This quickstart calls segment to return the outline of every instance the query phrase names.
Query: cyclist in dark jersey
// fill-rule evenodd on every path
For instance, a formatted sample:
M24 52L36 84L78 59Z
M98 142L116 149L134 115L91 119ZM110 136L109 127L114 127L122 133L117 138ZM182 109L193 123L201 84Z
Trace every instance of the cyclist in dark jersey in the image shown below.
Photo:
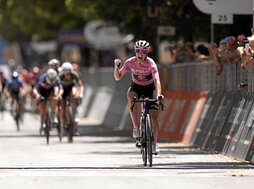
M44 124L43 126L46 109L46 103L45 101L41 101L41 97L48 98L50 98L50 106L52 111L52 115L51 113L53 123L56 124L58 123L56 111L57 103L63 92L61 83L56 71L55 70L50 68L51 69L48 69L46 73L40 76L39 80L36 84L33 90L34 94L35 94L36 98L39 102L40 118L41 120L40 135L45 126Z
M11 78L8 82L7 89L10 95L11 99L11 105L13 105L15 100L17 100L19 106L19 110L21 114L22 116L24 112L24 104L21 98L22 97L26 94L25 93L24 85L22 81L19 76L19 73L16 71L14 71Z
M83 97L84 87L82 82L78 74L74 71L73 72L73 67L71 63L69 62L64 62L61 68L61 73L60 71L59 77L61 81L63 88L64 91L62 95L61 105L60 112L60 118L61 126L64 127L65 119L64 121L65 116L66 104L66 97L73 97L71 102L75 113L75 123L76 121L75 128L75 134L78 135L79 135L77 127L78 126L77 109L78 106L80 101Z

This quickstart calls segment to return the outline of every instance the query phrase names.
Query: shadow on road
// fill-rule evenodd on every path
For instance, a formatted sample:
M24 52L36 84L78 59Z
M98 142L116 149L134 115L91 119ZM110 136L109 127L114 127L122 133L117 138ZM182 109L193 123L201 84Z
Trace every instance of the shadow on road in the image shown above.
M212 170L219 169L223 170L252 169L254 168L254 166L243 162L196 162L194 163L191 162L187 163L179 163L159 164L153 164L153 167L144 167L141 162L139 165L118 166L120 167L115 166L109 167L111 166L104 166L106 167L100 166L69 166L63 167L65 166L57 167L52 166L48 167L47 166L31 167L0 167L0 170L10 169L10 170L15 169L19 169L26 170L24 169L31 170L59 170L70 169L87 170L91 169L92 170L100 170L98 169L105 170L117 170L121 169L122 170L143 169L158 169L163 170L161 169L168 170L174 169L179 170L208 170L206 169Z

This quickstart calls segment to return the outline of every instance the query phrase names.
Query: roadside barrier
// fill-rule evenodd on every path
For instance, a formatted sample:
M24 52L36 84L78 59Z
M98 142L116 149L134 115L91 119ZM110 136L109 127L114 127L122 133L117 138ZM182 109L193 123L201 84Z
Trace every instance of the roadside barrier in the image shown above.
M250 94L246 94L245 99L246 97L246 104L243 111L244 116L240 126L239 129L239 131L235 137L237 142L235 145L235 143L231 144L232 148L231 149L232 152L228 154L239 159L250 161L251 161L253 154L253 144L254 134L252 129L253 125L254 113L254 95L249 93Z
M85 88L84 102L82 104L82 112L80 112L81 116L87 117L101 123L103 126L112 128L121 129L129 129L131 124L127 107L127 96L126 96L130 81L130 76L126 75L121 81L116 82L113 78L113 68L102 68L98 69L82 69L82 78L84 82Z
M215 103L214 107L215 109L215 113L214 118L212 115L209 117L213 118L210 127L207 138L204 145L203 146L204 148L212 150L212 149L219 148L216 150L219 151L221 150L217 150L220 148L219 137L223 130L223 127L226 123L228 117L231 111L235 98L234 94L233 94L230 92L225 93L219 92L218 91L217 98L219 97L219 105L218 107Z
M195 128L197 122L202 110L206 100L208 92L165 92L165 110L160 113L159 121L160 121L159 137L173 140L182 141L188 143Z
M249 92L217 92L209 95L205 104L199 120L194 131L191 139L190 144L194 145L217 152L233 157L243 160L253 162L254 160L253 156L254 152L254 131L253 127L254 115L254 95Z

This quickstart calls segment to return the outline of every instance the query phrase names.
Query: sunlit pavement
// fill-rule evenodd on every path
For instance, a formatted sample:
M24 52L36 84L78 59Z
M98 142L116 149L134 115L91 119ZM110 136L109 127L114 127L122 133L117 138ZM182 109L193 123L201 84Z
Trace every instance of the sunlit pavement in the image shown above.
M74 137L74 143L68 143L66 136L61 143L56 135L56 130L52 129L52 135L49 146L46 143L46 138L39 135L39 123L37 115L25 114L24 121L21 125L21 131L17 132L14 122L8 111L0 120L0 182L1 186L9 186L9 188L14 188L13 182L20 188L30 188L37 187L42 188L49 182L55 187L60 187L58 182L65 183L61 188L77 187L81 184L87 184L87 188L102 187L105 185L115 188L119 187L124 188L139 186L145 186L150 189L155 184L162 187L169 186L169 182L178 188L188 187L186 185L192 185L196 188L222 188L227 186L232 188L247 184L249 185L254 183L254 166L231 158L197 149L184 144L161 141L160 146L161 152L158 156L154 156L154 164L152 168L143 166L139 149L135 148L134 141L128 134L123 132L106 130L100 125L95 123L91 124L91 120L86 119L82 119L81 125L82 135ZM237 184L232 183L233 180L237 180Z

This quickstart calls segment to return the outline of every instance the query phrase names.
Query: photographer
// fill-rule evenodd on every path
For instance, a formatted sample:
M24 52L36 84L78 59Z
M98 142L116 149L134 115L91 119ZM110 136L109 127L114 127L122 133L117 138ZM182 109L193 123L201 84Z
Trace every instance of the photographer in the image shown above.
M253 36L246 38L248 39L248 43L246 43L244 48L239 49L240 53L241 51L242 62L241 66L243 70L247 70L248 66L250 65L254 65L254 57L253 59L254 53L254 35L251 35Z

